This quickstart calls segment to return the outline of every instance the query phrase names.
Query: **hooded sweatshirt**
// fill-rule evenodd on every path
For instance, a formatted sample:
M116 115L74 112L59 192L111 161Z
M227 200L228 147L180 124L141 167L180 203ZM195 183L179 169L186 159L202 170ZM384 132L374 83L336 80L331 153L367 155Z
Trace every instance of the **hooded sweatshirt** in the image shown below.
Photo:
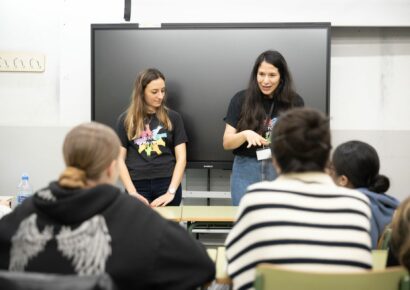
M203 246L195 240L177 223L165 220L153 210L136 199L123 193L116 187L106 184L87 189L69 189L61 187L54 181L46 188L37 192L33 197L27 199L11 213L0 220L0 269L15 271L34 271L39 272L86 275L108 273L119 289L192 289L209 281L214 277L215 268Z
M399 201L395 198L391 196L384 193L376 193L371 191L366 188L357 188L357 190L365 194L369 198L371 205L372 218L371 219L371 230L372 248L375 249L377 248L377 243L379 238L383 232L385 227L391 222L394 212L399 205Z

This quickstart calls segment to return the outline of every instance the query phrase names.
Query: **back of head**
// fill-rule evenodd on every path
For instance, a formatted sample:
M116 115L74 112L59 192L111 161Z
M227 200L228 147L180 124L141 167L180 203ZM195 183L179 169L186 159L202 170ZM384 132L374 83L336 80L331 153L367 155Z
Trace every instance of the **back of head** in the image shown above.
M389 180L386 176L379 174L380 163L377 151L370 145L364 142L354 140L343 143L336 148L333 154L332 161L336 176L345 175L354 188L362 187L367 188L371 191L379 193L383 193L387 191L390 185Z
M71 188L81 188L85 187L87 179L96 180L100 177L103 171L108 168L112 161L118 159L120 147L120 142L118 137L112 129L105 125L94 122L90 122L79 125L73 128L66 136L63 146L63 153L65 162L67 167L61 175L59 179L60 186Z
M331 139L328 118L322 113L314 109L308 108L296 108L288 111L280 116L273 129L273 134L271 146L275 159L280 168L283 173L318 171L324 171L329 155L331 148Z
M401 264L407 268L410 272L410 198L405 199L397 209L393 217L392 225L392 229L391 246L393 251Z

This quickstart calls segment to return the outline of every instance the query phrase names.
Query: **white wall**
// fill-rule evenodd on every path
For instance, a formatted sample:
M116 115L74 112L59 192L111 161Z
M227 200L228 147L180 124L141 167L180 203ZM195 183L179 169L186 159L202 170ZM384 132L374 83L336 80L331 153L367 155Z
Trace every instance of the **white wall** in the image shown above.
M331 22L335 26L410 26L410 4L408 0L289 0L285 1L271 0L205 0L201 1L183 0L133 0L131 21L145 23L212 22Z
M406 113L410 105L410 18L409 1L363 0L354 9L351 1L285 1L272 1L232 0L220 1L134 0L131 21L148 24L166 22L223 22L332 21L333 25L344 26L405 25L405 28L334 28L332 32L331 85L331 125L335 144L354 138L370 142L377 148L382 159L382 173L386 173L392 180L391 193L401 198L407 197L410 184L408 165L410 161L410 114ZM46 55L46 69L44 73L0 73L0 171L0 194L9 194L13 192L22 171L29 171L34 187L39 188L56 177L63 167L60 155L63 137L70 127L91 118L90 55L90 23L123 23L123 1L113 0L45 0L41 1L19 0L1 0L0 5L0 50L41 52ZM201 173L189 172L187 183L190 188L205 189ZM216 173L212 186L218 190L228 189L228 173ZM383 12L386 17L377 17ZM298 9L290 5L299 4Z

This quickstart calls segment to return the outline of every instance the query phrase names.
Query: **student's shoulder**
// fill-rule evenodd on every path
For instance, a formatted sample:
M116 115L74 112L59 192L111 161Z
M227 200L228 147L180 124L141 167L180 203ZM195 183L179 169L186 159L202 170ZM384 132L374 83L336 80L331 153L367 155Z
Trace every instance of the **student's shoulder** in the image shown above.
M367 204L370 208L371 203L370 200L367 195L363 193L356 189L353 189L342 187L337 186L337 192L346 196L349 196L356 199L357 200L359 200Z
M274 181L263 181L255 183L247 187L247 194L242 198L241 202L244 201L253 203L253 200L255 196L254 192L255 194L256 192L259 197L257 198L270 198L272 195L272 191L277 191L277 189Z

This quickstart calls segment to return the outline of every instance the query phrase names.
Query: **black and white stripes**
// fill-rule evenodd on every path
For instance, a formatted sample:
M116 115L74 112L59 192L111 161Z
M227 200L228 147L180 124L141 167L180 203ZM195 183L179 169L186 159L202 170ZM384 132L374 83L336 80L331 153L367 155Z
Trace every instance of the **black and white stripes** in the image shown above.
M248 188L248 192L242 199L239 207L237 220L226 241L226 250L228 261L228 272L234 283L234 289L253 289L254 267L260 263L269 263L278 264L295 269L329 271L349 271L371 268L370 223L370 209L367 197L359 192L335 186L329 176L322 173L284 174L274 181L254 184Z

